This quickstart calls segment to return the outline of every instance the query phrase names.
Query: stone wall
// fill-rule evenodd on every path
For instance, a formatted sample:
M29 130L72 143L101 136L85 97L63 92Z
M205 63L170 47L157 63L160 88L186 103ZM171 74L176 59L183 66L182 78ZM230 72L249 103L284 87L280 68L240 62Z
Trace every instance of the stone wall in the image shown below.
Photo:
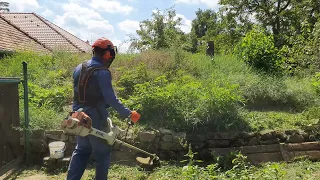
M166 129L161 129L157 130L153 130L140 132L136 134L129 132L125 141L140 148L149 152L158 154L161 159L166 160L182 160L188 149L185 142L191 143L193 151L199 152L198 159L208 160L212 159L212 154L221 155L234 151L240 151L248 156L249 160L257 163L266 161L283 160L287 160L292 159L295 155L296 149L289 148L296 144L300 149L298 153L312 151L317 154L320 149L320 145L316 141L319 136L315 131L305 131L289 130L281 132L275 131L260 133L225 133L205 132L196 134L192 134L183 132L176 132ZM39 159L49 155L48 144L53 141L62 141L66 142L66 146L65 156L71 156L73 150L76 144L76 137L63 134L63 131L47 131L39 130L32 132L30 141L32 154L39 157ZM112 162L132 162L138 153L137 152L115 143L113 150ZM22 136L21 138L22 146L24 141ZM125 137L121 134L120 139ZM312 143L304 143L306 142L314 142ZM302 147L306 147L304 151Z

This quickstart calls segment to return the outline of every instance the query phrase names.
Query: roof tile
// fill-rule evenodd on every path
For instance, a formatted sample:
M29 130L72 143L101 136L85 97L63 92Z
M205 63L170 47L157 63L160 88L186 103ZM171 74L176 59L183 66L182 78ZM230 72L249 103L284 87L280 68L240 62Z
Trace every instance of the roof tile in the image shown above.
M40 44L36 42L31 38L27 36L22 32L17 29L2 19L0 17L0 49L3 50L11 51L18 50L36 50L42 52L49 52L45 47Z
M1 32L6 28L16 29L16 31L20 32L19 37L24 35L28 37L32 41L33 39L34 43L42 44L46 48L51 51L57 49L63 49L72 52L88 52L91 50L91 46L85 42L73 35L54 24L47 20L33 13L4 13L0 15L0 19L1 19L0 23L1 27L0 28ZM2 38L0 40L0 44L7 44L5 45L10 46L10 42ZM10 26L12 27L5 27Z

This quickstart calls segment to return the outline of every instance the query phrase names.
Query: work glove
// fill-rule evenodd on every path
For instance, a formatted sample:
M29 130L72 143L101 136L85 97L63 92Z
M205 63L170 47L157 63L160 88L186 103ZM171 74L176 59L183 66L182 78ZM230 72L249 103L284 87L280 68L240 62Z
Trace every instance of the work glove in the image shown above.
M132 122L135 123L139 121L137 120L139 120L141 115L137 112L135 111L131 111L131 113L130 117Z

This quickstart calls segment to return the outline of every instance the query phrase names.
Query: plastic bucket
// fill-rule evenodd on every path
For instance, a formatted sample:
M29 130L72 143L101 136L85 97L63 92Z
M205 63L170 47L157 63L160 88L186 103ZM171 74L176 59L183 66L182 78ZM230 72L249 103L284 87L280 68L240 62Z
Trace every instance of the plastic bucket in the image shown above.
M66 148L65 143L61 141L54 141L56 142L52 142L49 144L50 158L57 159L63 158L64 156L64 152Z

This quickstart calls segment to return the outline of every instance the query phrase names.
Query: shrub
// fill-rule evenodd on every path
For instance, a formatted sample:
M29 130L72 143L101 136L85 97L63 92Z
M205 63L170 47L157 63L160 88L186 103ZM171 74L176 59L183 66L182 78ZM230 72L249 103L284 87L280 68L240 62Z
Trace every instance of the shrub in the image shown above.
M320 95L320 72L316 74L312 79L312 85L315 89L318 94Z
M281 51L282 54L285 59L284 67L288 74L302 77L309 76L317 72L319 72L320 68L320 30L320 21L318 21L313 29L313 32L309 31L311 27L305 27L306 23L302 23L303 29L302 34L290 37L290 46L284 46Z
M64 109L63 111L59 112L58 112L50 107L45 105L40 107L34 106L33 104L29 104L29 125L30 125L29 129L32 130L39 130L37 129L49 130L60 129L61 121L67 116L67 112L71 111L69 110L71 109ZM25 109L21 108L19 109L20 113L20 126L25 128L24 123L24 119L25 121L24 114L24 110ZM23 101L20 101L20 107L23 107Z
M134 86L137 84L141 84L147 82L151 80L151 77L150 77L152 73L148 71L145 64L141 63L136 68L132 69L126 67L122 67L117 69L121 75L116 83L118 94L121 97L127 99L133 94L134 90Z
M200 130L245 130L255 126L244 114L248 112L240 108L245 102L250 102L256 107L259 102L271 100L291 109L305 110L309 107L318 107L319 97L314 87L316 80L312 87L310 77L301 78L280 76L271 76L267 74L258 73L245 63L231 56L215 56L214 61L202 54L192 54L176 49L170 50L148 51L134 55L118 55L116 61L112 64L113 80L119 97L126 106L141 112L142 116L141 124L158 128L163 127L175 130L195 131ZM31 52L21 52L0 60L0 75L22 77L22 61L28 61L30 104L32 111L29 116L40 127L43 122L44 129L50 126L43 121L46 116L45 108L50 112L50 116L57 116L50 119L61 119L60 115L72 100L72 76L74 67L90 57L86 55L70 54L56 52L53 56L36 54ZM268 121L275 128L284 124L273 123L274 117ZM116 118L117 113L110 107L111 118ZM295 122L291 115L287 117L287 122ZM21 101L23 96L22 86L19 86ZM318 117L314 112L312 117ZM260 125L256 127L269 127ZM49 127L58 127L54 125Z
M249 32L246 35L236 47L235 49L235 53L238 57L239 58L250 65L259 70L262 70L268 72L278 72L280 69L282 63L282 59L280 55L279 56L278 51L276 47L274 47L274 41L272 36L268 36L264 33L262 29L258 28L254 28Z
M298 111L302 111L307 108L316 104L319 99L311 85L309 78L300 78L294 77L290 78L283 76L284 77L265 75L259 75L250 82L248 82L244 85L240 86L244 96L247 101L247 105L256 109L260 109L262 108L270 110L275 110Z
M316 106L314 106L302 112L303 118L305 120L313 122L308 124L311 124L320 123L320 105Z
M28 77L29 99L29 104L30 108L29 112L30 125L32 129L55 129L59 128L60 123L65 114L65 108L72 100L73 95L72 86L72 76L73 70L77 64L84 60L88 56L84 55L73 54L61 52L56 52L52 55L39 54L32 52L18 52L0 60L0 76L9 77L19 77L22 79L23 72L22 65L23 60L28 63ZM24 121L23 110L23 89L22 85L19 85L20 107L20 116L21 122ZM23 127L24 123L20 123Z
M54 86L49 89L43 88L37 85L30 83L29 84L29 101L36 107L49 106L51 110L52 109L58 111L62 111L63 107L67 105L68 103L72 102L73 93L71 84L70 86Z
M225 87L221 87L217 84L213 82L203 82L196 80L192 77L186 75L179 78L172 82L168 81L165 76L161 76L151 82L147 82L143 84L136 84L133 96L125 104L131 104L132 107L136 107L143 115L142 121L157 127L165 127L178 130L193 130L199 126L208 128L223 129L235 128L240 124L236 122L237 114L238 102L242 100L235 87L231 86Z

